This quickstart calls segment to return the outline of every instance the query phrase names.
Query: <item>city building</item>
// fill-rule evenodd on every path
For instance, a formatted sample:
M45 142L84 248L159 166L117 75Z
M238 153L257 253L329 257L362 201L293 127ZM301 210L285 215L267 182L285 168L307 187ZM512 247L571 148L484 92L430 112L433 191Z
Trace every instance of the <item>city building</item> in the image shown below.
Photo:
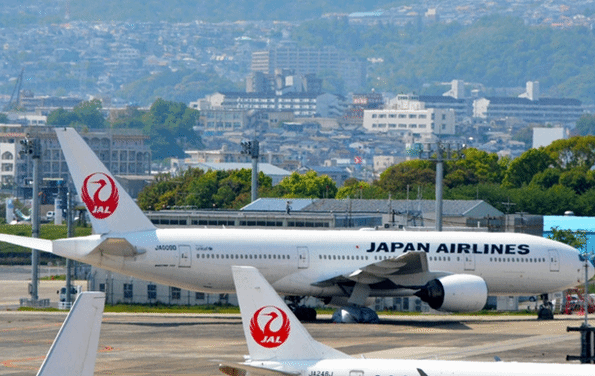
M565 139L569 137L569 132L567 128L561 127L546 128L540 127L533 128L532 148L537 148L550 145L553 141L561 139Z
M184 152L189 156L183 160L176 158L171 158L172 166L176 169L185 169L189 167L198 167L199 164L204 163L251 163L252 159L250 155L241 153L241 148L238 144L238 149L230 150L225 144L220 150L188 150ZM267 163L277 165L283 163L285 157L283 153L265 152L261 152L259 156L259 163Z
M243 109L207 108L209 109L200 109L200 113L198 125L204 132L220 132L235 131L245 129L249 122L248 115L248 111Z
M307 93L298 93L292 92L281 95L262 93L222 92L218 92L205 98L205 102L201 102L201 105L207 105L212 109L230 109L251 110L291 112L297 117L311 117L315 116L326 117L338 117L342 115L346 107L345 98L338 95L326 93L319 94Z
M527 82L526 92L517 97L487 97L475 99L473 103L473 116L489 122L496 119L507 118L517 118L527 123L574 125L583 113L582 102L576 99L562 98L540 98L538 82Z
M455 132L455 114L454 109L427 108L423 102L419 101L419 97L411 95L399 95L393 103L393 108L386 109L364 110L363 128L371 132L400 134L404 136L411 135L413 142L422 142L429 141L436 135L453 135Z
M15 168L17 157L17 145L14 143L0 143L0 182L3 187L12 186L14 180Z
M315 74L319 75L328 71L334 72L344 79L346 91L356 91L362 88L365 84L366 72L366 65L364 60L349 55L333 47L314 48L316 47L298 47L296 43L286 42L282 44L264 51L256 51L252 53L251 72L261 72L271 75L278 69L291 69L297 74Z
M33 173L33 160L28 156L18 154L21 149L20 142L28 137L39 139L41 147L41 156L40 175L43 180L61 180L66 183L69 178L69 172L57 138L52 127L46 126L28 127L12 124L0 124L0 149L6 158L10 158L6 152L14 154L14 162L7 163L6 170L12 169L12 179L8 170L2 177L3 181L9 182L11 178L16 186L18 196L30 197L32 188L30 184ZM139 131L131 130L89 131L81 134L102 161L114 175L135 175L148 174L150 170L151 154L149 147L145 143L146 137ZM14 164L13 168L7 165ZM52 198L46 197L47 201Z

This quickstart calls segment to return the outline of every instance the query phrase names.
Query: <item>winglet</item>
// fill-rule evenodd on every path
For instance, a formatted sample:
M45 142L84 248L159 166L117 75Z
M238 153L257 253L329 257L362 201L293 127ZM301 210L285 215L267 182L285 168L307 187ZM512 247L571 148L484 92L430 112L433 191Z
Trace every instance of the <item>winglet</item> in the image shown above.
M101 292L84 292L79 295L56 337L39 371L36 376L51 376L55 375L70 376L93 376L100 332L101 323L105 299L105 294Z
M272 360L304 360L352 358L350 356L314 340L288 307L257 269L245 266L232 266L233 276L241 312L243 326L251 361Z
M111 232L116 233L154 230L155 227L126 192L79 134L72 128L55 128L56 133L76 188L89 212L95 233L104 234Z

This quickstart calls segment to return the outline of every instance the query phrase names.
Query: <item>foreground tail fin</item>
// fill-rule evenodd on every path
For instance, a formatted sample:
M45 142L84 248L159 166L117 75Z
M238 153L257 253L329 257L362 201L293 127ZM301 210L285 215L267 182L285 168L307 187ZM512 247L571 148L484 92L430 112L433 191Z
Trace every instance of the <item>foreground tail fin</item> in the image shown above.
M56 133L78 193L89 211L93 228L96 233L103 234L110 232L128 232L149 230L156 229L128 194L124 190L80 135L72 128L56 128Z
M252 267L232 266L233 276L242 317L243 327L251 360L298 360L311 359L350 358L346 354L315 341L271 286L264 278L257 269Z
M55 375L70 376L90 376L94 375L94 370L105 298L105 294L101 292L84 292L79 295L56 337L39 371L37 376L51 376Z

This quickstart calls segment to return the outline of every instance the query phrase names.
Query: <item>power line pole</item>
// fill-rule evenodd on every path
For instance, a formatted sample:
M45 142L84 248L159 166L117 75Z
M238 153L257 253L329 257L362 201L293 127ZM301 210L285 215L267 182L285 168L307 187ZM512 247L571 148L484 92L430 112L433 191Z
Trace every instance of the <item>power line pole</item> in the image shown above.
M459 152L463 149L463 145L459 144L444 143L444 142L439 141L435 143L425 143L423 149L418 149L419 153L419 159L427 160L436 162L436 207L435 211L436 221L436 231L442 231L443 192L443 168L444 161L450 161L465 157Z

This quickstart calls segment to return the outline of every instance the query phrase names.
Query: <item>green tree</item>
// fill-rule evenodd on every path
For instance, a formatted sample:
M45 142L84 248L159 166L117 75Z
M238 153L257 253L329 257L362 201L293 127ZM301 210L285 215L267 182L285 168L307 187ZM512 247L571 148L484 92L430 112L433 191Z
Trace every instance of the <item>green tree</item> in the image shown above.
M586 172L581 168L574 168L567 171L561 172L559 179L559 183L564 186L572 189L579 195L583 193L589 189L593 186L593 180L587 178Z
M501 186L500 184L492 183L484 183L486 184L466 185L458 186L451 188L446 188L444 191L444 199L457 200L482 200L488 203L504 213L507 213L511 210L504 204L511 200L514 202L514 196L510 190Z
M561 171L556 168L549 168L545 170L537 173L533 177L530 183L531 185L535 185L545 189L552 187L554 185L559 183L560 179Z
M101 112L102 106L102 102L98 99L94 99L90 101L84 101L80 103L74 107L72 112L77 115L79 124L86 126L92 129L98 129L105 128L106 124L106 120Z
M80 119L78 115L73 112L60 108L58 109L54 110L48 115L47 120L47 125L62 126L67 126L79 123Z
M401 194L407 190L407 187L435 185L435 170L432 162L417 159L415 160L406 161L390 167L381 174L377 184L385 191L390 193L394 196Z
M336 199L356 198L369 199L379 199L386 198L388 195L381 187L376 185L372 185L366 182L355 179L348 179L345 183L343 187L339 188L336 195Z
M575 231L568 229L561 229L557 226L551 228L552 234L547 237L550 239L555 240L569 245L575 248L580 249L585 247L587 242L587 235L586 231L579 230Z
M539 187L530 185L521 188L510 190L511 196L511 202L517 203L515 210L521 212L527 212L532 214L553 215L563 215L566 211L570 210L574 211L577 206L578 200L578 196L573 189L557 184L547 189L543 189Z
M7 114L3 113L0 113L0 123L5 123L3 124L9 123L9 120Z
M595 136L590 135L588 136L578 136L567 139L562 139L554 141L553 143L544 148L544 152L548 153L554 161L557 166L562 169L569 169L579 167L583 168L586 171L592 168L595 164Z
M197 147L201 145L200 139L192 129L197 123L199 114L196 110L189 108L183 103L172 102L161 99L157 99L152 105L147 113L142 116L142 121L144 125L143 131L151 138L151 148L153 159L159 160L171 157L181 157L185 156L184 149L188 147Z
M473 185L479 183L492 183L501 182L505 170L503 165L500 162L497 153L489 153L472 148L469 148L462 151L464 158L462 158L446 163L446 173L444 177L444 182L447 187L452 187L462 185Z
M555 162L553 158L542 148L538 149L530 149L517 158L511 161L509 166L504 175L503 185L507 187L520 187L525 184L529 184L535 174L543 171Z
M574 130L577 134L582 136L591 135L595 134L595 114L583 114L579 119L576 124Z
M276 186L272 193L278 197L289 198L335 198L337 191L336 183L327 175L318 175L316 171L311 170L302 175L296 172L285 178Z

